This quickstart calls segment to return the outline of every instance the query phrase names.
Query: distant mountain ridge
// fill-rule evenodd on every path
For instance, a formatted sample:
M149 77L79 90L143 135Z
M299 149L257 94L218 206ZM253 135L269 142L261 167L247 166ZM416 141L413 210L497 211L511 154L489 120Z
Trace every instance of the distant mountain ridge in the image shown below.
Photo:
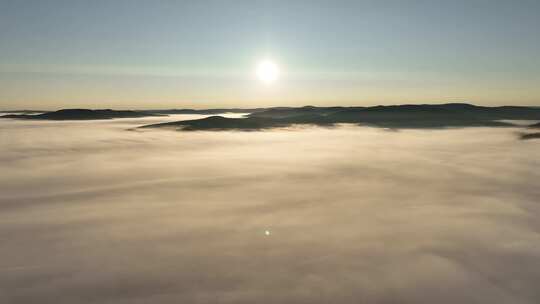
M229 118L218 116L214 116L201 119L187 120L142 126L146 128L173 127L184 130L257 130L301 124L327 126L344 123L387 128L433 128L456 127L487 126L503 127L513 125L502 120L535 120L540 121L540 108L536 107L510 106L490 107L480 106L464 103L449 103L447 104L415 104L363 107L318 107L314 106L294 107L253 108L247 109L236 108L206 109L201 110L191 109L150 110L144 111L102 109L103 110L77 109L66 109L38 114L14 114L0 116L0 118L28 119L37 120L87 120L125 118L137 118L151 116L162 116L174 114L189 114L212 115L223 113L250 113L242 118Z
M96 120L103 119L126 118L137 118L151 116L158 116L158 114L144 112L142 111L120 110L103 109L99 110L81 109L63 109L52 112L47 112L40 114L13 114L0 116L0 118L28 119L33 120Z

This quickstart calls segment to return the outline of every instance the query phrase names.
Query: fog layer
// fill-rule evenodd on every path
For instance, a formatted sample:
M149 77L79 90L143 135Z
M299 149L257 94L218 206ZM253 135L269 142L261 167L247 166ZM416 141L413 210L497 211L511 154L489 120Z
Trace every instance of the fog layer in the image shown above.
M540 303L540 141L518 141L515 128L483 128L392 131L356 127L292 129L257 132L178 132L163 130L127 131L139 125L179 119L175 117L83 122L0 121L0 303L166 303Z

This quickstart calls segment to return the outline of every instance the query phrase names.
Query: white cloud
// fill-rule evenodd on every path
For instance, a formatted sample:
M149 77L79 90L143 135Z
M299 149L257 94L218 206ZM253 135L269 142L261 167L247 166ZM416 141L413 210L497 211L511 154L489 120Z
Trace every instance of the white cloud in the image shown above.
M540 247L538 142L517 140L514 130L481 128L451 130L390 132L367 128L312 129L259 132L183 132L161 131L130 132L126 129L163 118L90 122L38 122L0 121L0 241L0 303L441 303L537 303L540 299L537 283L540 279Z

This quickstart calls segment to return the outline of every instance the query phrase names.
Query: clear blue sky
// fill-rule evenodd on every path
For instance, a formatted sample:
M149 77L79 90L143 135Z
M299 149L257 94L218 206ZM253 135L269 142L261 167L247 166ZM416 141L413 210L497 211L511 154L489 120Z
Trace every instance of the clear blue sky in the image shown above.
M517 104L540 105L540 1L535 0L373 1L321 1L317 0L261 1L224 0L220 1L108 0L0 0L0 109L26 108L95 107L131 108L298 105L351 105L468 101L479 104ZM268 57L280 65L281 77L273 86L263 85L253 75L257 62Z

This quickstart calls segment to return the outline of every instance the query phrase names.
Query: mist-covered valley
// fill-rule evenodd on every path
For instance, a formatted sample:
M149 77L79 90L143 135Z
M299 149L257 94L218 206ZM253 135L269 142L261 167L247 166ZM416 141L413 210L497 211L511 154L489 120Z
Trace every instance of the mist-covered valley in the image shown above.
M185 132L136 128L142 125L205 117L200 115L172 115L168 117L131 118L106 121L46 121L1 119L0 125L0 303L457 303L539 303L540 271L540 140L518 140L521 127L396 130L343 125L326 128L304 126L261 131Z

